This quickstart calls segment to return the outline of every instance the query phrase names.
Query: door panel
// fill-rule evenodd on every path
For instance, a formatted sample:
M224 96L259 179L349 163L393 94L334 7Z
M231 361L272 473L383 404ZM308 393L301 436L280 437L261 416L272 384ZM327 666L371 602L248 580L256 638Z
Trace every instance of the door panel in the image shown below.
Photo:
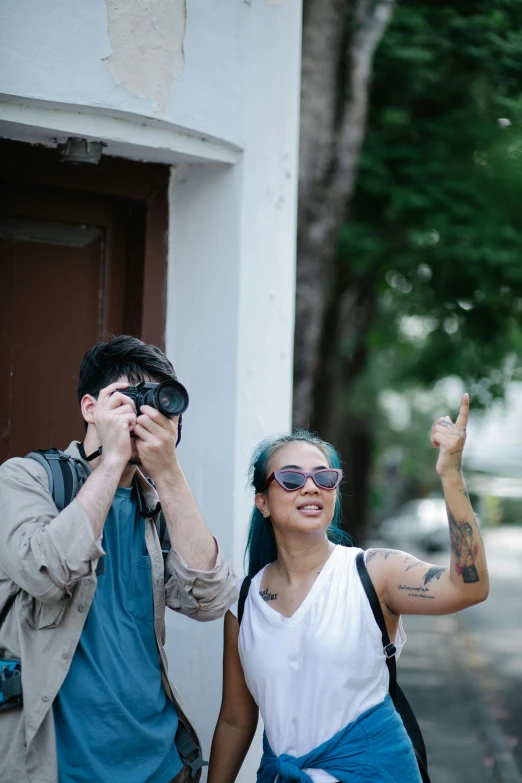
M72 439L83 437L83 427L76 395L79 365L83 354L107 332L122 333L126 324L125 309L128 258L132 259L127 240L132 202L104 197L94 200L92 194L55 192L51 189L21 190L14 187L0 206L0 463L11 456L21 456L36 448L58 447L64 449Z

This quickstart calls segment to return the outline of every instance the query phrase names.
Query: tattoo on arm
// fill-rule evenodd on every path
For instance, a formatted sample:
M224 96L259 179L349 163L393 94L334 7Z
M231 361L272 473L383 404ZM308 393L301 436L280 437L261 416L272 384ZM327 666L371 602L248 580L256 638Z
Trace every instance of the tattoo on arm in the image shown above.
M399 592L402 591L407 591L408 597L429 600L435 600L435 596L430 594L430 589L428 586L431 581L435 579L440 580L441 575L447 570L445 567L433 566L428 569L423 578L423 585L417 586L399 584L397 588ZM418 565L424 565L422 562L418 561Z
M399 551L394 549L388 549L379 548L368 550L366 554L366 564L376 557L379 556L385 560L391 555L395 554L399 554Z
M264 601L267 602L276 600L278 595L277 593L271 593L268 589L264 589L264 590L259 591L259 594Z
M474 534L473 527L467 519L457 520L447 506L447 511L450 528L451 545L456 559L456 568L457 572L463 579L464 583L474 583L480 581L476 566L474 561L477 553L477 546L474 542Z
M446 567L432 566L427 572L424 576L424 586L426 586L434 579L440 580L441 575L448 569Z
M406 572L414 568L425 565L424 564L424 563L415 557L411 555L407 555L404 561L405 565L407 562L408 564L405 570Z
M404 585L400 584L397 589L400 591L408 591L408 597L415 598L432 600L436 599L434 595L428 595L429 588L425 586L416 586Z

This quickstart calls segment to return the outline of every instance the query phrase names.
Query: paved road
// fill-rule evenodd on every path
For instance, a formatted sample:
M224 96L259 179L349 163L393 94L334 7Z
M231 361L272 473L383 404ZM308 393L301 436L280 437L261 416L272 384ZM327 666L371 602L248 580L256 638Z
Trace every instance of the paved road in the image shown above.
M415 617L403 618L408 640L398 664L398 679L412 705L422 730L428 753L429 770L432 783L496 783L490 750L483 740L475 711L475 689L467 677L460 653L458 624L455 617Z
M477 675L486 694L489 706L505 732L518 766L522 771L522 528L506 528L486 532L484 536L491 579L491 589L489 599L484 603L459 614L459 622L466 630L471 646L470 654L475 658Z

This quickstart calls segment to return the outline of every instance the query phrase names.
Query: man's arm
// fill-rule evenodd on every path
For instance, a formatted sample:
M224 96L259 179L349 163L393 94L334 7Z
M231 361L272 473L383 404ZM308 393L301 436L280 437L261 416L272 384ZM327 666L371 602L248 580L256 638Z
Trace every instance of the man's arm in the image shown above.
M169 474L160 475L155 483L167 525L172 546L180 553L191 568L209 571L213 569L216 563L217 547L215 540L206 525L200 513L187 480L179 464L176 459Z
M83 507L76 497L59 515L49 489L47 475L43 467L32 460L16 458L4 463L0 469L0 506L2 510L0 525L0 566L13 582L33 597L45 603L58 602L70 593L70 588L75 582L92 572L92 563L105 553L94 534L92 525Z
M136 409L133 400L117 391L128 386L127 382L116 382L101 390L91 416L102 447L102 455L94 470L79 492L77 498L90 519L95 537L100 537L117 488L123 472L131 457L132 449L130 434L136 422Z
M171 543L175 550L180 553L190 568L210 572L216 566L217 547L214 539L200 513L187 480L179 464L176 453L177 419L168 419L155 409L149 406L142 406L134 432L137 438L138 451L142 464L154 481L168 528Z

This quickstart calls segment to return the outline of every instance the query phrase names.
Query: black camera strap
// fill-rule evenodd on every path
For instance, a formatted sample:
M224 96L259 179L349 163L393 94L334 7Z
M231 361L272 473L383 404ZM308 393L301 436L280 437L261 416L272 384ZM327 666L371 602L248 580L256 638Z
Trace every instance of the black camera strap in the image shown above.
M86 461L86 462L90 462L96 458L102 455L102 445L94 452L87 456L85 450L83 442L80 443L78 443L78 450L82 459Z
M16 592L8 598L0 615L0 630L3 625L12 606L19 592Z

